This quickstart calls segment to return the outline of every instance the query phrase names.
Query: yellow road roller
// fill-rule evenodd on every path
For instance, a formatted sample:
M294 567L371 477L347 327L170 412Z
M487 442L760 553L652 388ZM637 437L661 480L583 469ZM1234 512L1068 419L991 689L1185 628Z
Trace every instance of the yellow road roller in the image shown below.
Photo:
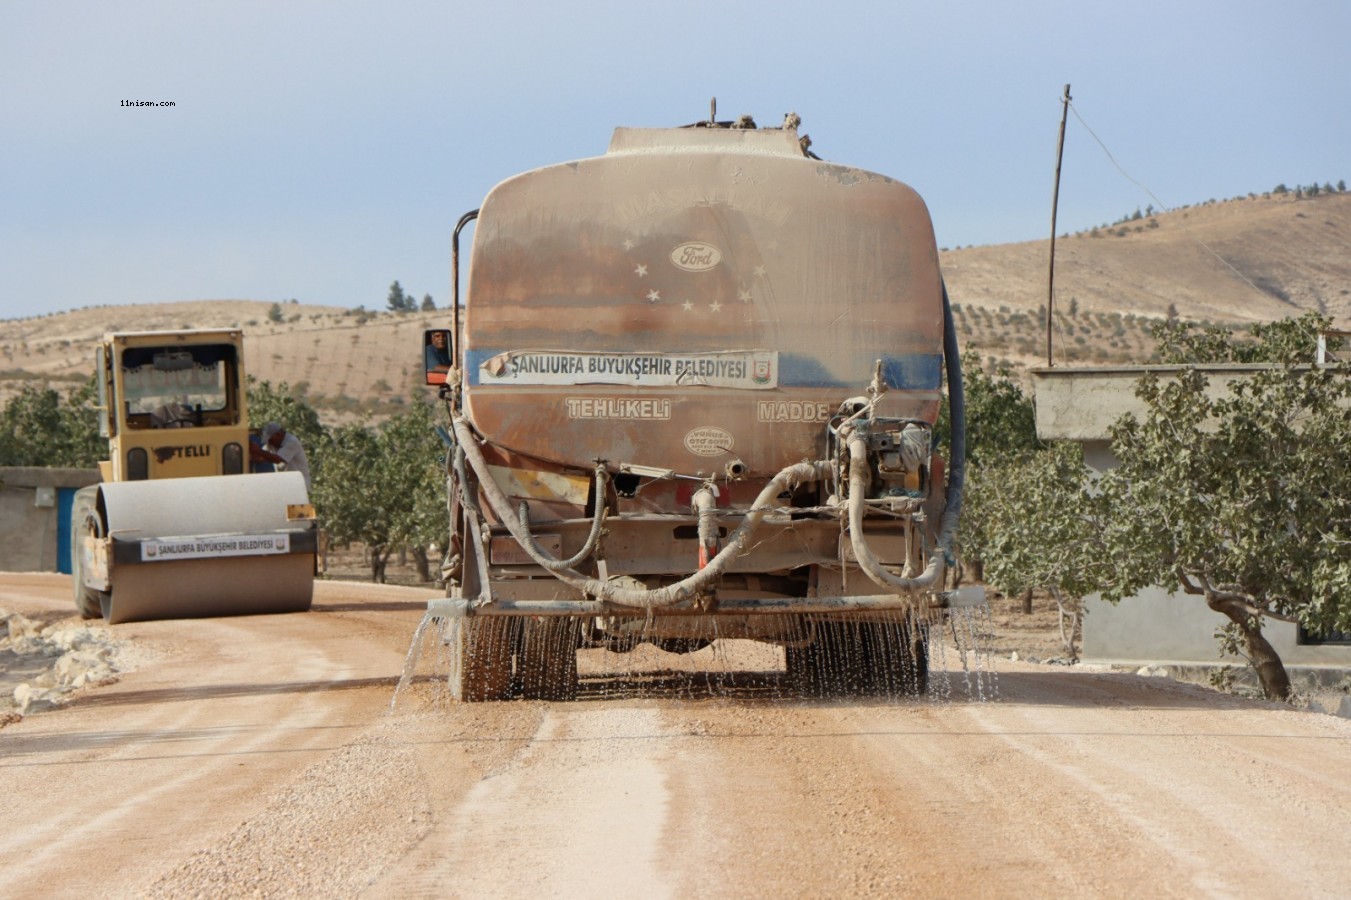
M241 330L109 333L96 349L101 435L109 440L109 459L100 463L101 482L78 491L72 513L73 598L82 616L115 622L305 611L311 606L318 540L317 522L305 478L299 471L251 473Z

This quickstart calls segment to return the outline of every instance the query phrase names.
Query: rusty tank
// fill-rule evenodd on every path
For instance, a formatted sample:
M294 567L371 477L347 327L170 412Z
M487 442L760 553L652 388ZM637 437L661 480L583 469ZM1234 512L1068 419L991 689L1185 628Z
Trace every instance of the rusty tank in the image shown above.
M525 172L496 186L454 232L454 322L424 335L427 377L446 402L450 523L447 596L431 601L429 615L453 621L451 691L462 700L573 696L577 688L576 649L592 645L623 649L644 640L676 653L700 648L717 638L744 638L781 645L789 679L811 691L824 689L827 653L845 654L861 686L922 691L927 677L926 632L949 607L982 602L978 591L950 589L961 489L964 430L956 340L928 209L915 191L895 178L819 159L791 116L777 129L713 120L687 127L616 130L605 155ZM951 403L955 467L935 453L934 427L945 399ZM460 300L460 232L474 223L464 299Z

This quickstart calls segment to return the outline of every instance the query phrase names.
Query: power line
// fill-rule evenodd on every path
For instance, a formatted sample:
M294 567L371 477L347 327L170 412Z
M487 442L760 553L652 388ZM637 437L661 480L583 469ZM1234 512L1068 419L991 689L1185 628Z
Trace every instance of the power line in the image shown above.
M1097 143L1112 164L1123 177L1138 187L1151 198L1160 210L1164 212L1176 211L1163 203L1148 187L1132 176L1120 165L1106 145L1085 121L1071 102L1069 105L1077 120ZM1265 292L1211 247L1193 234L1187 234L1193 241L1211 255L1238 278L1264 297L1269 296Z

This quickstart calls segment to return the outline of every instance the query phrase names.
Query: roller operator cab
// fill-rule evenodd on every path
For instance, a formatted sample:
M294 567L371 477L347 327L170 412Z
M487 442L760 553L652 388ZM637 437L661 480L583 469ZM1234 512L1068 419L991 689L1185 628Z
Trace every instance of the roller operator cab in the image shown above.
M956 348L930 217L920 196L898 180L817 159L789 121L782 129L724 127L712 122L674 129L617 129L606 155L527 172L499 184L461 226L475 220L465 296L450 327L423 336L427 377L447 403L452 425L449 597L432 602L432 612L458 621L452 689L465 700L568 695L575 689L577 646L624 648L644 640L675 651L698 649L716 637L747 638L783 645L790 677L809 688L823 685L826 648L840 647L868 685L924 689L925 635L945 607L981 601L980 595L949 590L962 469L948 473L932 439L947 379L954 399L954 439L963 439ZM460 231L453 253L457 299Z
M75 499L72 533L75 601L84 617L104 616L109 622L305 610L311 603L317 530L304 478L298 473L251 474L241 331L236 330L109 334L96 350L101 435L109 440L109 459L99 464L103 483L80 490Z

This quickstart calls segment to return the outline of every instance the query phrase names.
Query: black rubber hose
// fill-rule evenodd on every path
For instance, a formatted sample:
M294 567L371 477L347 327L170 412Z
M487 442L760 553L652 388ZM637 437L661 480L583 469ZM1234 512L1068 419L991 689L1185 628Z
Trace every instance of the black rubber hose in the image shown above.
M955 538L961 508L966 466L964 398L960 354L957 335L945 282L942 287L944 322L944 350L949 406L951 458L949 462L946 502L938 538L939 547L947 556L952 557L952 545Z

